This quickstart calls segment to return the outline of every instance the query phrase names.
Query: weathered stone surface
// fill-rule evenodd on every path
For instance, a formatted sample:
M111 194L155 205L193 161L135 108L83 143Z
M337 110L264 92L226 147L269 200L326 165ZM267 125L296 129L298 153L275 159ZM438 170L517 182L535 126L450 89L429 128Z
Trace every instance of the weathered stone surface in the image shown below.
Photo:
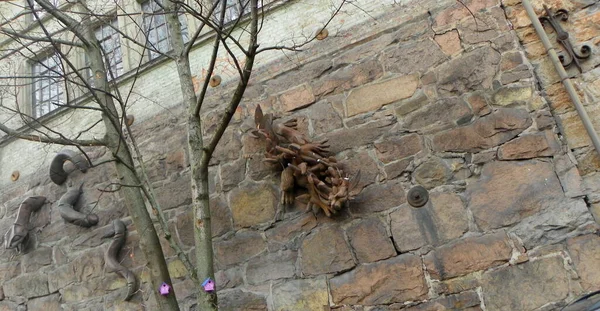
M409 157L404 159L390 163L386 165L385 165L384 169L387 176L387 179L394 179L396 178L408 170L411 163L413 159L413 157Z
M355 64L351 64L343 67L337 70L322 76L322 78L312 83L312 87L316 97L337 94L353 88L359 86L366 84L377 79L383 75L383 68L381 64L375 60L369 60Z
M378 158L385 164L414 155L421 151L423 147L421 137L417 134L411 134L403 136L394 136L379 143L374 144L377 151Z
M473 213L476 223L481 229L486 230L497 228L515 223L526 217L530 216L541 210L545 203L563 197L562 189L551 164L537 161L525 161L521 162L492 162L484 165L479 182L469 184L467 190L470 195L469 207Z
M266 311L268 310L266 298L264 296L250 292L246 292L239 289L235 289L237 290L229 291L219 292L219 310L253 311Z
M298 252L286 250L282 250L274 253L267 253L266 255L260 256L250 259L246 268L246 279L249 284L259 285L271 280L275 280L285 278L292 278L295 274L295 266Z
M466 310L473 311L480 310L480 300L477 292L473 291L469 291L462 293L448 296L440 297L424 303L404 309L402 310L411 311L426 311L449 310Z
M521 65L511 70L503 72L500 79L501 84L505 85L511 83L516 82L523 79L527 79L532 77L532 74L527 66L528 65Z
M554 155L559 150L559 146L551 132L547 131L546 132L522 136L510 141L503 145L498 150L498 158L501 160L506 160L529 159L539 157L546 157Z
M298 217L279 224L270 230L266 231L266 235L269 248L272 251L282 249L290 249L294 250L298 248L299 241L302 237L310 232L317 224L315 216L309 212Z
M350 244L353 249L359 263L367 263L389 258L396 255L396 252L392 243L383 224L378 218L373 217L361 221L350 226L346 231Z
M24 305L20 305L14 302L6 300L2 301L0 301L0 311L23 311L27 310L25 306Z
M475 115L482 116L489 114L491 111L490 106L489 108L488 102L484 94L478 92L470 95L466 98L467 101L471 107L471 109Z
M467 214L462 201L456 194L448 193L434 193L429 194L431 202L420 208L413 208L406 204L396 211L390 214L391 222L391 229L397 249L404 252L416 249L428 244L436 246L461 236L468 228L468 221Z
M0 264L0 283L3 283L16 277L21 273L21 266L20 262L10 262L6 263Z
M273 78L266 81L265 86L265 90L267 94L271 94L283 92L291 86L311 82L318 78L329 71L330 71L333 66L333 61L329 58L323 58L286 71L285 74L280 74Z
M443 281L441 281L439 289L440 293L450 294L454 294L470 290L475 289L480 286L479 276L475 273L460 277L458 277Z
M352 152L348 153L346 157L342 161L344 173L348 175L356 184L354 188L350 189L351 193L358 193L364 189L367 186L375 182L379 173L377 165L374 160L367 151L362 151L357 153ZM357 177L358 181L353 180Z
M30 310L56 311L61 311L60 302L60 297L57 293L52 295L46 296L38 298L30 299L27 303L27 308Z
M247 260L262 252L266 249L266 244L263 240L262 236L259 233L250 231L238 231L234 236L227 240L216 242L214 244L215 257L219 267L224 267L233 265Z
M427 71L428 69L437 65L444 61L447 58L438 45L429 39L419 41L415 41L400 45L399 47L393 46L385 50L385 56L384 64L387 72L403 74L410 74Z
M450 169L442 159L435 157L431 157L426 161L416 168L413 175L417 183L422 186L429 189L445 184L450 177L451 173Z
M320 135L328 133L332 131L343 127L342 119L341 118L332 106L330 102L324 100L316 103L307 109L305 110L311 121L314 135Z
M466 53L439 66L438 86L443 90L454 93L462 93L470 90L483 89L489 89L492 85L492 81L496 71L496 67L500 61L500 55L490 47L482 47ZM473 64L480 64L474 67Z
M586 292L595 290L600 287L600 271L598 268L600 265L600 237L594 234L590 234L569 239L567 242L567 247L579 276L581 279L581 285Z
M211 165L216 164L221 162L219 161L229 161L234 160L239 158L242 145L240 135L236 131L232 130L227 130L223 135L216 148L210 163Z
M373 143L375 141L385 133L387 133L395 120L387 117L386 119L370 122L364 125L350 129L339 130L326 134L324 138L328 139L330 147L330 151L335 154L344 150Z
M554 117L552 116L551 112L546 110L536 112L534 119L537 129L540 130L551 129L555 123Z
M463 124L469 122L473 114L465 101L462 98L454 97L452 98L447 98L428 105L412 113L405 118L403 124L407 129L415 131L418 130L434 130L446 128L459 124Z
M245 159L239 159L239 160L226 164L221 165L221 172L220 174L222 191L228 191L238 186L245 177L245 166L246 162Z
M322 310L329 307L329 301L327 285L327 281L325 277L318 277L320 278L291 280L278 284L273 285L273 291L272 295L273 299L273 309L276 311L294 311L317 310Z
M233 190L230 195L230 206L232 213L234 224L236 228L244 228L253 226L273 220L277 204L277 197L273 188L266 184L262 184L246 183Z
M343 271L352 268L355 264L347 244L344 238L342 230L338 227L333 225L319 229L318 231L314 231L304 239L301 249L301 255L300 266L304 275L315 275Z
M33 251L24 255L22 261L24 273L34 272L41 268L41 267L46 266L52 264L52 248L46 247L39 247Z
M438 44L444 53L448 55L453 55L457 53L462 50L459 34L457 30L452 30L445 33L439 35L435 35L434 39Z
M509 239L505 232L501 231L477 237L468 237L449 244L445 244L426 255L425 260L425 264L432 277L443 280L467 274L473 272L486 269L500 265L508 261L511 257L512 249L509 243Z
M306 85L302 85L287 91L280 95L279 99L282 105L284 111L288 112L302 108L310 105L315 102L315 97L310 86Z
M515 310L534 310L550 302L559 301L567 297L569 290L569 280L567 272L563 266L563 260L558 257L551 257L513 266L509 266L483 274L482 284L485 306L491 310L500 310L504 311Z
M176 179L168 182L159 187L155 187L156 198L162 209L166 210L185 205L192 203L192 197L190 179L189 175L183 175L176 178Z
M222 270L217 271L215 274L215 280L216 284L219 284L219 289L235 288L236 287L243 284L244 280L243 281L244 272L242 271L243 267L233 267L233 268Z
M385 304L410 300L419 300L427 297L428 290L425 282L420 257L410 254L405 254L387 260L374 263L360 265L355 269L338 276L333 277L330 281L331 295L335 304L353 304L370 305Z
M591 141L580 118L576 112L569 112L564 114L558 115L558 121L563 130L562 132L565 136L570 149L574 149L591 145ZM593 105L585 108L590 116L600 115L600 106ZM600 121L598 118L593 118L592 122L595 128L599 128L598 126Z
M370 214L370 213L383 211L400 205L406 202L406 195L399 181L393 180L383 184L377 184L369 186L362 191L351 204L349 209L352 214Z
M509 231L520 238L526 248L530 249L536 246L557 243L567 238L579 235L596 230L597 226L594 222L592 216L588 210L585 203L581 200L575 200L554 198L553 200L542 203L542 209L539 213L524 219Z
M39 274L32 273L28 274L23 274L17 277L7 281L3 285L4 293L6 297L22 296L28 298L30 298L48 295L50 293L48 287L48 277L44 274Z
M482 151L501 144L511 139L516 136L531 125L531 120L526 111L506 108L501 108L495 112L480 119L470 125L446 131L435 135L433 139L433 148L437 151L474 152Z
M376 110L383 106L408 97L412 96L417 88L418 84L418 75L407 75L371 84L352 90L348 96L346 102L347 116L353 116L358 114Z
M498 90L493 96L493 100L495 105L501 106L518 105L522 105L532 97L533 93L532 87L528 86L512 86L510 87L504 87Z
M396 104L394 109L395 113L398 117L403 117L411 112L421 108L428 104L429 100L423 91L420 89L414 93L412 97L401 101Z

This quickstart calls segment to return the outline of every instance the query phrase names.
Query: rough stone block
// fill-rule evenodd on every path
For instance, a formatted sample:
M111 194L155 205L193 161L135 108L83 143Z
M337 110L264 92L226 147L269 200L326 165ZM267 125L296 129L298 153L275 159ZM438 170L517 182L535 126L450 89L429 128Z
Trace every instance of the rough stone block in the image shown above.
M396 104L394 109L395 113L399 118L407 115L411 112L419 109L424 106L428 104L429 100L423 91L420 89L414 93L412 97L401 101Z
M469 152L476 152L491 148L501 144L515 137L520 133L531 125L531 120L527 112L521 110L506 108L500 108L496 112L479 119L470 125L446 131L435 135L433 139L433 150L440 151Z
M534 310L550 302L555 302L566 298L569 292L569 280L567 272L564 268L562 258L556 257L550 257L514 266L505 267L483 274L482 283L484 300L486 307L491 310Z
M533 89L529 86L511 86L500 88L493 96L494 104L500 106L521 105L528 101L533 95Z
M364 263L377 261L389 258L396 255L396 251L383 224L379 219L372 217L361 221L350 226L346 231L350 244L353 249L359 263Z
M327 95L334 95L364 84L371 82L379 78L383 75L383 67L377 60L369 60L355 64L350 64L330 73L323 75L319 80L312 83L312 89L314 90L315 96L319 97Z
M263 240L262 236L259 233L250 231L239 231L233 236L227 240L216 242L214 244L214 252L218 267L224 267L231 266L235 264L243 262L253 257L262 252L266 249L266 244Z
M460 38L457 30L452 30L445 33L439 35L435 35L434 39L446 55L454 55L462 50Z
M23 256L22 263L24 271L22 272L27 273L34 272L43 267L52 264L52 248L46 247L39 247L33 251L24 255Z
M332 131L343 127L342 120L340 116L335 110L330 102L324 100L319 102L318 102L313 105L305 110L306 113L311 121L314 135L320 135L328 133Z
M383 211L400 205L406 202L406 196L403 188L399 181L393 180L383 184L377 184L369 186L362 191L351 204L349 209L352 214L370 214L370 213Z
M390 259L374 263L360 265L353 270L334 277L330 281L331 295L335 304L351 304L370 305L387 304L397 302L403 302L409 300L420 300L427 297L428 289L425 282L421 260L418 256L410 254L405 254Z
M384 166L385 174L386 172L387 179L394 179L398 177L403 173L409 170L409 167L412 162L413 158L414 157L409 157L398 161L392 162Z
M546 130L546 132L528 135L524 135L506 143L498 149L498 158L501 160L508 160L529 159L539 157L548 157L554 155L560 148L552 132Z
M251 183L246 183L233 190L230 195L230 206L232 213L235 228L244 228L258 225L267 222L272 221L277 207L277 196L273 188L268 185L264 185Z
M377 151L378 158L385 164L414 155L421 151L423 147L421 137L417 134L408 134L410 135L398 136L394 136L379 143L375 143L375 147Z
M269 250L273 251L280 249L290 249L294 250L299 248L299 240L305 235L309 233L312 229L316 227L317 223L314 215L307 213L308 214L303 214L296 218L278 224L273 228L267 231L266 232L267 241L269 246Z
M417 183L422 186L429 189L445 184L451 176L451 171L447 164L441 159L437 157L431 157L416 168L413 175L414 178Z
M231 162L227 164L222 164L220 168L221 168L221 172L220 172L222 191L228 191L234 188L240 184L244 180L245 176L245 171L246 163L245 159L238 159L237 161Z
M297 251L282 250L274 253L270 253L250 259L246 268L246 279L249 284L258 285L264 284L268 281L286 278L293 278L295 275L295 268L297 256Z
M391 222L391 229L397 249L403 252L413 250L428 244L436 246L461 236L468 228L468 221L467 214L461 199L457 195L450 193L431 193L430 198L431 202L420 208L413 208L406 204L396 211L390 214Z
M215 272L215 281L218 286L218 290L238 287L244 283L243 276L244 278L244 273L241 266Z
M372 122L363 125L349 129L338 130L327 134L322 138L328 139L330 147L330 151L335 154L345 150L373 143L375 141L384 134L388 132L395 120L390 118L385 119Z
M179 177L172 181L166 183L159 187L155 187L156 198L162 209L167 210L192 203L191 182L190 176L186 174Z
M476 223L481 229L486 230L497 228L513 224L526 217L533 215L542 209L544 203L564 197L560 183L550 163L535 161L525 161L521 162L492 162L484 165L479 182L468 185L467 190L470 195L469 207L473 213Z
M567 242L567 247L579 276L581 279L581 285L586 292L597 290L600 286L600 270L596 268L600 265L600 237L594 234L590 234L569 239Z
M57 293L52 295L31 299L27 301L27 308L30 310L56 311L61 311L60 301L60 297Z
M324 308L329 308L329 298L327 285L327 281L325 277L318 277L320 278L291 280L278 284L274 284L272 296L273 302L273 309L276 311L294 311L317 310L324 310Z
M22 296L28 298L38 297L47 295L50 293L48 287L48 276L44 274L28 273L30 274L23 274L17 277L7 281L6 280L3 286L5 296L9 298L17 296Z
M459 294L447 296L443 296L418 305L409 307L402 310L411 311L422 311L445 310L463 310L474 311L481 310L480 305L481 303L477 292L473 291L467 291Z
M288 112L303 108L308 106L315 102L315 97L311 88L307 85L301 85L285 92L286 93L281 94L279 98L284 111Z
M375 182L379 173L378 167L374 159L369 155L368 151L362 151L357 153L353 152L348 153L346 158L340 161L342 165L345 174L349 176L355 184L354 188L350 189L350 192L355 194L360 192L367 186ZM356 182L355 179L359 179Z
M470 94L466 99L469 104L471 107L471 109L475 115L482 116L486 115L490 113L491 113L491 109L485 96L483 93L478 92L476 93Z
M458 124L468 123L471 119L473 115L466 102L462 98L454 97L452 98L445 98L434 103L426 106L418 110L413 112L404 118L403 123L404 127L412 131L418 131L437 130L455 126Z
M235 289L237 290L219 293L219 310L228 310L251 311L266 311L268 310L266 297L261 295L250 292L246 292L239 289Z
M417 75L407 75L363 86L351 91L346 101L347 116L353 116L358 114L376 110L386 105L402 99L407 98L413 95L417 88L419 80Z
M304 275L314 275L337 272L343 271L354 267L355 263L349 248L344 238L342 230L336 226L328 226L313 232L305 238L302 244L300 266Z
M468 237L440 247L426 255L425 260L425 264L432 277L442 280L464 275L469 273L494 267L507 262L511 257L512 249L509 243L509 239L505 232L501 231L477 237Z
M438 85L440 89L452 93L463 93L470 90L485 89L491 88L493 78L496 72L496 67L500 61L500 55L490 47L482 47L466 53L443 64L438 67ZM481 64L477 66L473 66L473 64Z
M434 67L442 62L446 59L446 55L434 41L429 39L409 42L398 46L392 46L385 50L385 55L384 64L387 72L403 74L404 75L427 71L429 68Z

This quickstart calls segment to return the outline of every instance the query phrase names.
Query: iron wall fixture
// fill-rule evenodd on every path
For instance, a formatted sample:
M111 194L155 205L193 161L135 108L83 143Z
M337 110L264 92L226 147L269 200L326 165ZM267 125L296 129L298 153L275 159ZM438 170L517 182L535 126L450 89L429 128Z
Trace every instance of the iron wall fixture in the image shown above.
M412 188L411 188L407 194L407 201L411 206L416 207L421 207L425 205L429 200L429 196L428 192L424 187L420 186L416 186Z
M40 196L33 196L27 198L20 204L15 221L9 230L6 232L4 241L6 249L17 248L18 253L22 251L27 241L29 230L28 226L31 213L38 211L43 206L46 201L46 197Z
M563 66L567 68L574 64L578 68L581 73L582 71L580 60L588 59L591 55L592 50L590 46L585 44L581 46L579 54L574 48L569 39L569 33L563 29L558 20L567 21L569 14L567 10L563 9L559 9L555 13L544 4L544 9L546 13L546 16L539 17L540 21L549 23L556 32L556 40L561 44L568 55L568 58L563 53L559 54L559 58Z

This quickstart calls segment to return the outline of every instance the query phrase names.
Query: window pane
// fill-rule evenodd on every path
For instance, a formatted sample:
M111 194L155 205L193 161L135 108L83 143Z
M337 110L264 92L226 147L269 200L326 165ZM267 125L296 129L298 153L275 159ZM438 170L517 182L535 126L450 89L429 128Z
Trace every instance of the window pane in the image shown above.
M62 89L62 76L61 78L62 68L60 65L59 57L57 55L53 55L46 58L41 59L32 65L32 73L37 77L33 79L32 102L32 110L34 114L34 117L40 117L59 107L58 106L50 103L53 102L61 103Z
M115 63L122 63L122 57L120 43L120 35L115 28L118 28L118 21L116 17L109 22L109 25L103 25L96 29L95 34L96 38L100 41L101 46L104 53L103 57L103 61L106 69L112 71L112 75L107 73L108 80L112 80L112 76L118 77L124 72L115 70ZM108 59L108 64L106 63L106 59Z

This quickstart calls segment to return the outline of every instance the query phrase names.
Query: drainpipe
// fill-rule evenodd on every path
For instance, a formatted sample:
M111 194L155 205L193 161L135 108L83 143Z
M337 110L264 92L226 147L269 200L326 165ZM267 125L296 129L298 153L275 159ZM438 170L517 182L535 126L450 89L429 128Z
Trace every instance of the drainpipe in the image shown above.
M574 105L585 128L598 154L600 155L600 139L593 126L590 119L581 102L572 83L567 74L559 59L556 51L550 41L529 0L522 0L522 3L527 12L528 16L531 21L547 52L571 100Z

